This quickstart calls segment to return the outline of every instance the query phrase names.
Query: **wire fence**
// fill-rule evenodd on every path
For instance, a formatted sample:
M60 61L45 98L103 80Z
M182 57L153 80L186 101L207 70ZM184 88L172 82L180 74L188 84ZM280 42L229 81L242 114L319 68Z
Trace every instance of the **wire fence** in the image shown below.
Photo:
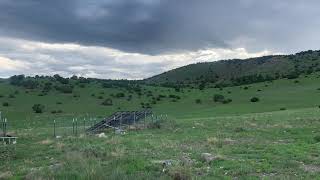
M0 112L0 136L4 136L7 132L14 132L14 130L29 129L35 132L42 132L44 135L47 134L50 136L55 137L76 136L87 133L87 129L93 126L104 119L106 117L100 116L95 116L86 114L76 115L72 114L57 116L59 115L51 116L47 115L36 116L31 118L27 118L23 120L12 119L8 120L2 117ZM159 114L160 115L154 114L141 119L133 124L128 124L122 123L120 129L134 129L138 127L143 128L147 127L150 124L162 120L169 118L167 115Z

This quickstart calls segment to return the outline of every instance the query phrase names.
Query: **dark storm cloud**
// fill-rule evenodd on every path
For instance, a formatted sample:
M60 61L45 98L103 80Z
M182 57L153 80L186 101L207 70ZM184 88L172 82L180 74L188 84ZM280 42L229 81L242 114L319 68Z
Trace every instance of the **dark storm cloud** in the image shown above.
M318 43L319 21L320 14L318 10L320 6L320 1L316 0L303 1L299 0L92 0L88 1L78 0L0 0L0 36L20 38L37 41L61 43L76 43L84 45L104 46L132 52L138 52L148 54L156 54L164 52L173 52L179 50L194 50L215 47L227 48L232 47L243 47L253 50L271 49L287 52L316 47ZM308 41L307 45L304 41Z

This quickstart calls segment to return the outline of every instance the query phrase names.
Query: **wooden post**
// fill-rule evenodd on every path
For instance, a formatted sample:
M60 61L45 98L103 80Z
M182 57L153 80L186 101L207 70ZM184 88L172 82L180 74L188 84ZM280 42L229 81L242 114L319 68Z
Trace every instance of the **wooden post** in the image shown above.
M76 137L78 134L78 124L77 117L75 121L77 122L75 122L76 128Z
M56 138L56 120L54 120L54 138Z
M121 111L121 113L119 123L119 128L121 131L122 121L123 115Z
M113 126L114 134L116 134L116 116L113 116L113 124L114 122Z
M4 118L4 137L8 136L7 135L7 118Z
M84 116L83 126L84 124L84 132L86 129L86 118Z
M136 112L134 110L134 119L133 117L134 121L134 123L133 121L135 127L136 122Z
M143 113L145 114L144 121L144 128L146 128L146 120L147 114L146 116L146 111Z
M72 121L73 127L73 136L75 133L75 119L73 117L73 123Z

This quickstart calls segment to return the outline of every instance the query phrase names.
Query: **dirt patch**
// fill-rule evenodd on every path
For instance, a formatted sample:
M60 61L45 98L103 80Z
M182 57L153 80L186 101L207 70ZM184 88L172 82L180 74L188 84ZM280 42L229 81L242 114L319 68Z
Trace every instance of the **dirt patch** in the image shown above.
M39 144L46 145L52 144L54 142L52 140L48 139L42 141L40 141Z

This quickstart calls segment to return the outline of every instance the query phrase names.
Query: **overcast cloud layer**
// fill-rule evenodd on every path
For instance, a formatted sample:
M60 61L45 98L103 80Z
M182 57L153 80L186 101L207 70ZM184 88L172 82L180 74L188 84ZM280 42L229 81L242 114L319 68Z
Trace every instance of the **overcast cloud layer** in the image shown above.
M26 74L30 75L59 73L66 76L74 74L102 78L126 78L135 79L144 78L183 65L190 63L232 58L242 58L277 53L292 53L309 49L319 49L318 45L320 41L320 1L316 0L203 0L87 0L25 0L21 1L5 0L0 0L0 77L7 77L13 74Z

